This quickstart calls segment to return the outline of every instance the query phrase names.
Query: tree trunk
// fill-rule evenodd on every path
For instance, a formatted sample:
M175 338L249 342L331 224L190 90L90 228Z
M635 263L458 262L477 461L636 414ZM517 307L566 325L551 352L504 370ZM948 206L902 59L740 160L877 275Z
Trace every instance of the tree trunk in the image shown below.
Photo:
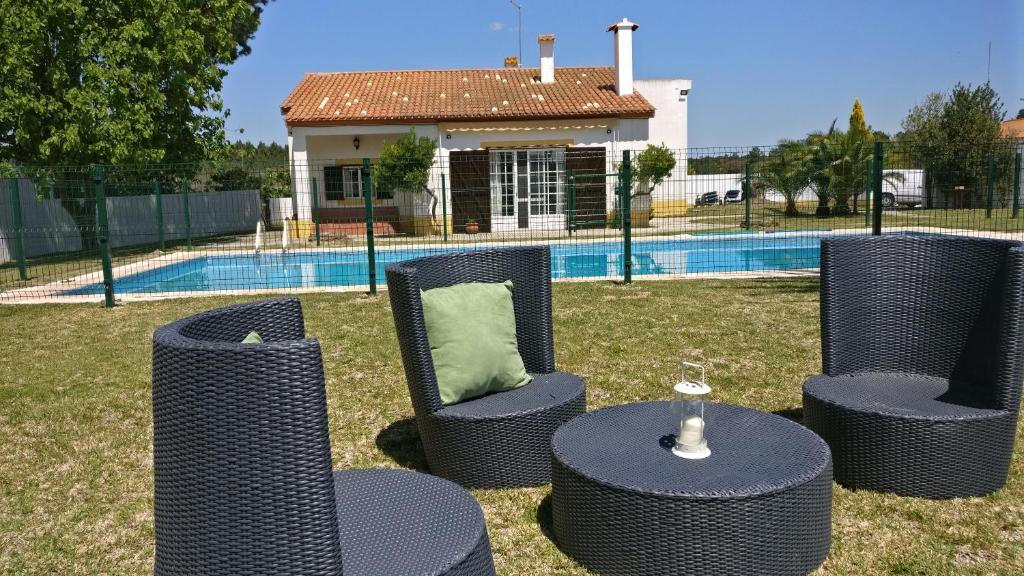
M785 215L791 217L801 215L797 206L795 197L786 197L785 204Z

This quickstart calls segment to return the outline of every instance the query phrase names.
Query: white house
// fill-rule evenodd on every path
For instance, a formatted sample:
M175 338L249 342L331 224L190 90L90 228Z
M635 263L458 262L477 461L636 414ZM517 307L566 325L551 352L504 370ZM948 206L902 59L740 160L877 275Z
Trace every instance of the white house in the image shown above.
M633 80L632 40L638 25L625 19L608 27L614 38L614 66L556 67L553 35L539 35L540 67L522 68L514 57L506 58L504 68L324 73L308 73L280 107L288 132L295 210L300 226L312 218L311 182L316 181L321 220L361 218L363 158L376 160L383 144L411 130L436 141L438 157L430 176L429 188L439 193L444 186L445 205L432 211L423 198L373 197L376 218L412 234L437 234L446 212L449 229L460 233L469 219L477 222L482 231L565 228L568 203L572 204L578 222L603 222L615 206L613 179L596 175L612 172L623 150L639 150L654 142L678 151L687 147L687 96L692 84L689 79ZM575 183L570 194L569 175ZM684 175L685 166L676 167Z

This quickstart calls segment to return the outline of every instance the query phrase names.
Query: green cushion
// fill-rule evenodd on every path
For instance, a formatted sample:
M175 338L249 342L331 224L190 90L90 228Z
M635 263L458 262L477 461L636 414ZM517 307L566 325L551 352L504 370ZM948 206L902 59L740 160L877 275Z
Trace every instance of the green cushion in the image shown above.
M263 340L259 334L255 331L250 331L246 337L240 343L247 344L262 344Z
M526 371L523 361L518 351L511 281L500 283L468 283L422 291L421 296L424 318L441 400L446 405L500 391L514 389L527 384L533 379Z

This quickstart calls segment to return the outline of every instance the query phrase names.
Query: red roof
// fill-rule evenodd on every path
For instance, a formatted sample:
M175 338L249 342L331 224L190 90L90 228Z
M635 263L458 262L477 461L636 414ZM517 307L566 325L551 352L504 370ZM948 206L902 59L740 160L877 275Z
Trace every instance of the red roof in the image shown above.
M288 125L299 126L405 123L432 123L440 121L480 121L603 118L614 117L653 118L655 109L640 93L618 97L614 87L614 69L610 67L558 67L555 73L555 83L540 84L538 68L509 68L456 70L318 73L308 74L282 104L281 111Z

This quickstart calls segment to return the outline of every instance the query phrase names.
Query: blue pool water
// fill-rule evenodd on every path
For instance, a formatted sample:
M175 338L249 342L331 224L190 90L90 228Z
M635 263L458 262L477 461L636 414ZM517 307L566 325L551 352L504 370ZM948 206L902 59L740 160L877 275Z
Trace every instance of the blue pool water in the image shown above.
M368 284L368 267L366 252L356 250L280 254L207 256L182 261L115 279L115 293L147 293L358 286ZM633 242L633 275L648 275L717 272L783 270L819 267L819 243L828 233L794 235L738 235L682 239L637 240ZM552 278L577 278L622 277L622 241L609 242L577 242L552 245ZM379 284L385 282L384 268L389 264L407 259L467 248L463 246L458 248L426 248L378 249L376 269ZM100 283L72 290L68 294L101 294L103 290Z

